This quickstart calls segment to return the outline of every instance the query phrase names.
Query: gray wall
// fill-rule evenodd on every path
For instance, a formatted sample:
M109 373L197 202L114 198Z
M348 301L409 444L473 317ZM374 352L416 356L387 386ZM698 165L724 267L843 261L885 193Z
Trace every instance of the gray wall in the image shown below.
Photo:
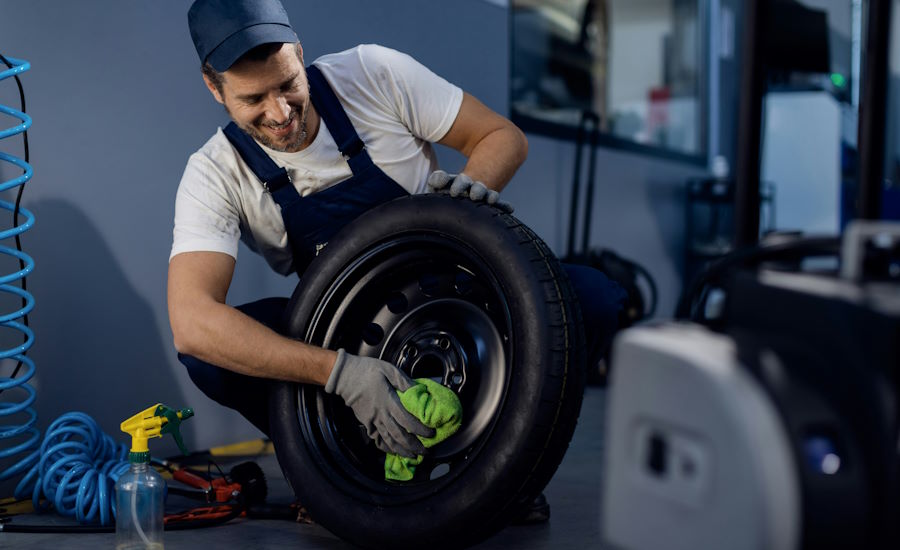
M28 282L38 301L30 320L38 336L32 355L37 363L38 411L42 428L62 412L79 409L96 417L107 432L117 437L119 421L159 400L174 406L193 406L198 416L185 426L186 442L195 449L257 436L251 425L203 397L193 386L174 356L165 303L166 268L171 239L174 194L187 157L227 118L203 86L186 25L187 0L156 2L93 0L80 2L0 0L0 53L30 60L34 68L23 76L29 111L36 121L30 134L32 162L37 174L26 190L24 205L37 213L37 225L23 237L25 249L35 257L38 266ZM405 0L304 2L284 0L309 59L362 42L376 42L404 50L500 112L507 113L508 31L506 7L480 0ZM683 216L681 183L692 171L683 166L602 150L593 240L646 264L657 277L662 293L661 313L670 313L679 287ZM537 230L558 253L563 249L573 151L571 145L531 135L531 155L505 195L516 206L518 215ZM264 263L243 248L228 302L239 303L267 295L288 295L295 281L270 274ZM0 104L18 105L13 82L0 83ZM444 168L460 168L461 156L442 150ZM0 150L21 153L18 139L0 142ZM174 451L173 444L154 445L161 455ZM0 166L0 177L9 178L12 171Z

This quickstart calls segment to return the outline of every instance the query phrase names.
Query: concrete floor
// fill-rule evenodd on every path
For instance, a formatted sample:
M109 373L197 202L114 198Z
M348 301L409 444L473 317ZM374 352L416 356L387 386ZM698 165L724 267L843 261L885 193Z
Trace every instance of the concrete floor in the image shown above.
M600 479L605 391L588 387L577 429L567 455L545 493L551 505L551 520L546 524L527 526L510 526L475 547L482 550L501 549L546 549L599 547L600 543L599 515L600 511ZM353 547L319 526L274 520L241 520L213 528L185 531L174 531L165 533L165 545L168 550L196 549L203 546L211 548L272 549L288 547L310 549L340 549ZM114 534L47 535L0 532L0 548L33 549L61 548L74 549L113 548ZM257 460L266 473L269 487L269 502L291 502L291 494L272 455ZM49 515L16 516L16 523L66 524L68 520Z

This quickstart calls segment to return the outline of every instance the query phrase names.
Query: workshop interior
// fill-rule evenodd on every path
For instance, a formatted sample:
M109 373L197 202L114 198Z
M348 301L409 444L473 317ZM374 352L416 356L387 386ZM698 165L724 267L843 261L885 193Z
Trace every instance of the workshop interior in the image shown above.
M697 549L900 548L900 0L380 0L282 1L309 60L371 42L403 51L515 123L528 138L528 157L501 195L515 212L479 207L435 193L398 199L368 212L332 239L302 278L282 277L243 244L227 300L232 306L267 296L289 297L289 335L320 346L387 359L448 392L462 407L456 426L417 463L376 452L350 409L312 384L273 383L268 394L271 438L199 391L176 356L165 300L175 194L187 159L229 117L205 87L185 20L191 2L23 2L0 0L0 548L111 548L125 530L137 548L227 548L532 548ZM624 298L611 346L597 363L588 364L580 307L562 263L592 266L622 287ZM441 168L458 172L466 159L445 146L436 148ZM523 515L544 500L544 518Z

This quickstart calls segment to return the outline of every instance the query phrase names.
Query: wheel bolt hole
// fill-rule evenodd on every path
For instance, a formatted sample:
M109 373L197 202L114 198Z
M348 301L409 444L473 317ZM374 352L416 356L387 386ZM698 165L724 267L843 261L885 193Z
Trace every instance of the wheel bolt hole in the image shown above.
M365 343L371 346L376 346L381 343L384 337L384 331L382 327L375 323L370 323L363 329L362 338Z
M447 350L449 349L451 344L448 338L440 338L438 342L439 347L443 350Z
M459 273L455 276L454 289L460 296L465 296L471 293L473 289L473 285L474 277L467 273Z
M456 373L452 375L451 380L452 385L457 386L458 386L462 383L463 379L462 375L458 373Z
M423 274L419 279L419 288L427 297L434 297L438 295L440 291L440 279L436 275L428 274Z
M386 304L391 313L398 314L405 312L408 308L408 301L405 295L399 292L395 292L389 296Z
M438 465L430 472L429 479L432 480L439 478L450 472L450 467L448 463L443 463Z

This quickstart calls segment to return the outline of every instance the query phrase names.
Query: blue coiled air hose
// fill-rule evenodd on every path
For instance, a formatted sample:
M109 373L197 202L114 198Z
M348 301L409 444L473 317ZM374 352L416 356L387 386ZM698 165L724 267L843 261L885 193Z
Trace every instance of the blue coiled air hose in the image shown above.
M0 461L28 453L25 457L0 472L0 481L14 478L33 466L38 461L38 444L40 435L35 425L37 418L32 405L35 399L35 391L28 383L35 373L35 364L26 354L33 344L34 334L26 325L20 322L34 306L34 299L28 291L10 284L22 279L34 269L34 262L27 254L5 245L0 245L0 254L13 257L19 260L20 270L0 277L0 292L15 295L22 299L22 307L15 312L0 315L0 326L17 331L24 335L24 341L21 345L0 351L0 366L13 360L18 363L11 376L0 378L0 444ZM18 243L18 237L34 224L34 214L16 204L0 200L0 208L13 213L14 220L11 228L0 231L0 243L14 237ZM22 187L31 179L33 172L27 161L27 141L26 137L26 161L0 150L0 160L21 169L23 173L18 177L0 183L0 192ZM25 133L32 123L31 118L24 112L24 95L22 112L0 104L0 113L19 120L20 124L0 131L0 140ZM0 82L29 70L29 62L11 58L1 58L7 68L0 73ZM18 495L27 487L24 479L15 490ZM24 422L16 423L13 418L28 417ZM17 223L20 212L24 218L24 223ZM21 442L7 447L9 440ZM20 373L22 365L26 369Z
M100 523L108 526L115 515L114 485L119 476L129 470L128 446L116 442L101 430L95 421L85 413L71 412L58 417L48 428L40 449L40 459L23 480L26 484L34 483L32 498L36 510L46 509L50 503L59 514L77 519L80 523ZM40 504L42 497L47 500L45 505Z
M15 204L0 199L0 208L13 213L12 228L0 231L0 243L15 237L16 249L0 244L0 254L17 258L21 267L17 272L0 276L0 292L14 295L21 299L22 307L11 313L0 315L0 326L17 331L25 337L20 346L0 350L0 366L15 360L17 364L10 376L0 377L0 462L28 453L17 462L0 471L0 481L8 480L27 472L15 489L16 498L23 499L30 495L36 510L45 509L51 505L62 515L74 517L81 522L108 525L115 513L114 483L122 473L128 470L127 446L116 443L102 431L90 416L76 412L63 415L51 424L41 444L39 430L35 427L37 416L32 406L35 400L35 390L28 382L35 374L35 364L26 354L34 342L34 334L27 325L27 314L34 308L34 298L25 288L25 277L34 269L34 260L21 250L19 236L34 224L34 214L19 205L24 184L31 179L33 171L28 162L27 131L33 120L25 113L24 94L17 75L30 69L29 62L0 55L0 60L7 68L0 73L0 82L12 76L16 79L22 100L21 111L0 104L0 113L18 119L22 123L0 132L0 141L22 133L25 145L25 160L0 151L0 160L21 169L23 173L19 177L0 183L0 192L19 188ZM23 417L24 421L16 424L13 419ZM18 223L20 213L24 218L24 223ZM18 280L22 288L13 285Z

